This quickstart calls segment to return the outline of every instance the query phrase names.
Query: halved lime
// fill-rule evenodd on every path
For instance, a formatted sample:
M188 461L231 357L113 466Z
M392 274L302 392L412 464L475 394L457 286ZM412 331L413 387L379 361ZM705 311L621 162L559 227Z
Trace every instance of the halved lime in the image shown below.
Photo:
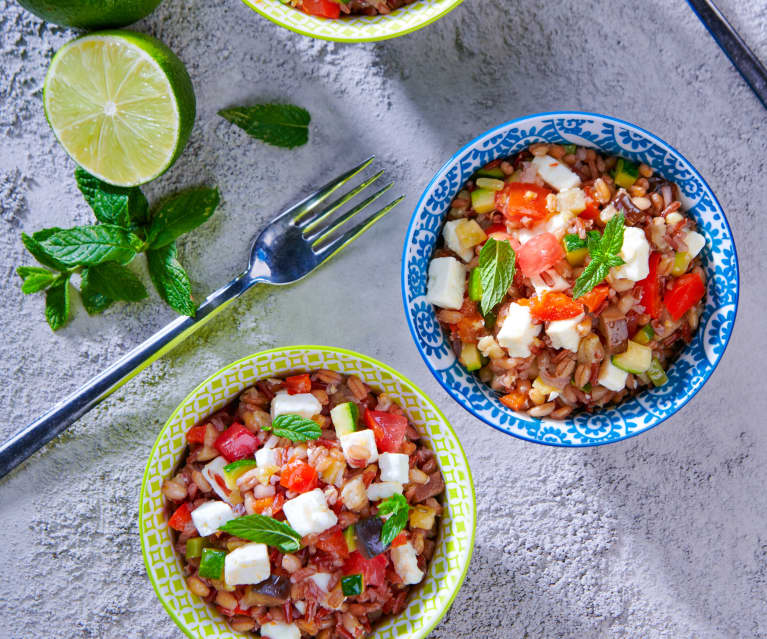
M162 0L19 0L20 5L46 21L59 25L92 30L125 26L134 22L150 14L159 4Z
M74 39L57 52L50 65L44 84L44 103L46 116L57 138L74 161L96 177L115 185L134 186L156 178L170 167L184 148L193 124L196 111L193 87L185 67L175 54L158 40L150 36L126 31L106 31Z

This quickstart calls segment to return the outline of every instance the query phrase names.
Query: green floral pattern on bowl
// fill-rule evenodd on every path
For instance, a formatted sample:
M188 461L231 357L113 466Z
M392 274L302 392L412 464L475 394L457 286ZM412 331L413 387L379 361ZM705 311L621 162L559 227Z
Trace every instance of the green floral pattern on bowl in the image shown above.
M321 39L348 42L362 42L382 40L400 36L418 30L445 15L460 4L463 0L419 0L385 15L365 16L356 15L337 19L327 19L311 16L277 0L242 0L245 4L273 22L301 34Z
M260 379L323 368L358 376L376 391L389 393L407 413L411 421L420 432L427 434L447 486L437 546L424 581L412 595L405 611L379 625L372 636L376 639L408 638L420 639L426 636L448 610L466 575L473 548L476 517L476 502L471 474L464 451L447 420L429 398L406 378L384 364L351 351L319 346L293 346L258 353L233 363L200 384L173 413L158 436L146 467L141 487L139 523L143 556L148 575L161 602L175 622L189 638L245 639L253 636L235 632L215 609L191 593L186 585L180 560L172 545L161 487L164 479L170 477L185 450L187 430L202 419L230 403L240 392Z

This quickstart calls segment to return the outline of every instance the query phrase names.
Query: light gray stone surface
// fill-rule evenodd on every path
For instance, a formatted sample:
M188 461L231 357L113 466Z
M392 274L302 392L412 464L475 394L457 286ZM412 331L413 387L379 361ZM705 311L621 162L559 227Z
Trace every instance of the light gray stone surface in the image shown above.
M136 29L160 36L187 63L198 95L198 118L188 149L173 169L146 189L152 198L187 184L217 183L225 199L215 218L181 243L181 257L201 298L241 269L250 237L275 211L358 159L375 152L408 199L376 229L312 278L287 289L254 289L210 326L140 375L0 484L0 638L182 637L155 597L141 561L137 522L138 495L143 467L159 427L190 389L218 367L262 348L291 343L342 345L382 359L417 381L448 414L468 453L477 488L479 523L474 556L466 583L434 637L767 637L767 594L765 336L767 234L765 230L767 114L682 0L616 1L472 0L422 32L384 43L352 46L313 41L274 26L235 0L168 0ZM497 433L471 418L438 387L417 355L403 318L399 286L399 260L406 222L426 181L458 147L487 128L515 116L560 108L580 108L616 115L648 128L679 148L709 181L728 214L738 244L742 282L738 322L723 362L701 393L675 418L637 439L591 450L561 450L528 444ZM44 24L8 0L0 0L0 274L2 285L0 436L6 437L173 317L156 297L140 305L118 305L96 319L78 309L74 322L54 336L44 322L42 296L22 296L14 267L30 261L22 249L19 232L87 222L91 217L72 180L73 165L55 141L41 110L41 86L50 57L74 33ZM310 144L293 152L273 149L251 140L215 115L221 107L267 99L291 101L309 108L313 117ZM719 2L763 58L767 58L767 10L763 2Z

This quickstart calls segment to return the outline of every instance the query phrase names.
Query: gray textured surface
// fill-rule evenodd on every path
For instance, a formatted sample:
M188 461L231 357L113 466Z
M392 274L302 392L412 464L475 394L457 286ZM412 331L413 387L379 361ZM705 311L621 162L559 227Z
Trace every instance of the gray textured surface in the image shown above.
M467 449L479 496L479 524L475 554L466 584L434 637L767 637L767 576L765 395L763 382L767 263L765 152L767 115L682 0L621 1L469 0L451 15L417 34L380 44L349 46L312 41L277 28L234 0L168 1L136 28L164 39L187 63L198 94L198 119L188 150L172 170L147 190L154 196L191 183L216 182L225 196L220 214L182 243L181 253L200 298L235 274L244 260L249 234L281 206L357 158L376 152L408 200L365 239L309 280L287 289L255 289L200 334L144 372L13 475L0 482L0 637L181 637L155 597L141 562L137 529L138 494L143 466L159 427L188 390L221 365L261 348L290 343L343 345L382 359L416 380L445 410ZM703 391L677 417L637 439L593 450L558 450L522 443L483 426L454 405L431 378L411 342L401 310L398 260L408 216L428 178L458 146L489 127L514 116L558 108L584 108L623 117L653 131L679 148L711 183L727 213L738 243L742 283L738 323L723 362ZM46 125L41 106L41 84L52 53L74 35L24 13L12 0L0 0L0 262L4 317L0 340L1 436L5 437L172 317L156 297L141 305L116 306L100 318L89 318L80 308L73 324L54 336L44 323L41 296L22 297L13 268L26 260L19 239L19 231L86 222L90 216L71 179L73 167ZM289 100L308 107L314 116L310 145L290 153L253 142L214 115L218 108L261 99ZM767 9L764 4L721 0L722 7L762 57L767 59Z

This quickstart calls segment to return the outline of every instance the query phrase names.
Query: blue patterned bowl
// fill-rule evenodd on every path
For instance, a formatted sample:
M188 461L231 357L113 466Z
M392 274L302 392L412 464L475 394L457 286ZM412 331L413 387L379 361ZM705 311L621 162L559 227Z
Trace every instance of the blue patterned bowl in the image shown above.
M723 211L710 188L688 160L666 142L633 124L603 115L579 112L552 112L533 115L510 121L483 134L459 150L438 172L427 187L416 207L409 226L404 247L401 278L404 307L410 330L421 355L434 376L449 394L470 413L500 431L533 442L561 446L589 446L614 442L642 433L670 417L690 400L710 377L723 354L732 332L737 309L739 282L736 252L731 232ZM563 421L533 418L505 407L490 388L464 369L455 356L438 322L433 307L425 300L428 264L450 203L465 182L480 167L493 160L511 155L533 143L542 142L581 144L650 165L658 173L679 185L685 199L685 206L708 241L703 253L703 263L707 276L707 297L698 332L668 371L669 383L659 388L644 391L630 400L592 414L583 412Z

